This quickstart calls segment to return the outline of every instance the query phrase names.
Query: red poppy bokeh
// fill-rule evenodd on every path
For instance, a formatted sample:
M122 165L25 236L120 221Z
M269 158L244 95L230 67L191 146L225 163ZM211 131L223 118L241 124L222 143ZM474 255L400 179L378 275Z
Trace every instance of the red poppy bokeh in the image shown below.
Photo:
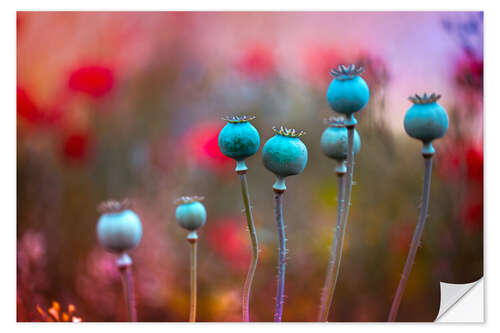
M187 148L184 150L187 154L187 158L196 164L215 173L226 173L230 171L232 166L234 166L234 161L230 158L223 155L218 146L218 136L220 131L224 125L222 122L206 122L192 127L188 129L181 142L187 142ZM183 143L182 147L186 147Z
M55 108L43 108L38 105L35 101L32 96L24 87L18 86L17 89L17 113L18 117L27 121L32 124L37 125L47 125L56 122L61 114L59 110Z
M217 221L212 221L208 230L207 231L209 244L218 255L222 257L227 265L236 270L242 270L247 269L251 259L249 246L250 246L246 236L243 218L227 218Z
M471 180L482 182L483 180L483 147L476 145L472 145L467 148L466 153L467 176Z
M331 80L329 73L331 69L335 68L342 63L342 53L337 49L332 47L312 46L307 48L304 59L305 63L305 77L320 88L324 88Z
M79 131L67 135L63 138L62 143L61 151L63 156L66 161L78 164L83 164L89 160L91 149L91 141L90 134L83 131Z
M101 97L109 93L115 85L115 74L111 68L97 65L91 65L89 66L83 66L78 68L71 73L68 80L68 86L71 90L84 93L95 98Z
M255 44L248 47L243 54L241 58L237 64L239 71L248 77L255 79L259 79L266 78L270 76L276 72L276 64L274 54L270 48L262 44Z

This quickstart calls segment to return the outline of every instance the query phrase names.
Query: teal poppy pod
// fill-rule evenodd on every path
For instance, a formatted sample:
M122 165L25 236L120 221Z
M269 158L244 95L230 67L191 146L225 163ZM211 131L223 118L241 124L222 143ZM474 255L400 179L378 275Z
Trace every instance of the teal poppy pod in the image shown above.
M100 243L103 247L112 252L121 253L132 249L140 242L142 235L142 225L138 216L130 209L130 203L126 200L120 203L116 201L108 201L100 204L98 209L102 214L98 221L97 228L97 236Z
M321 137L320 146L323 153L328 157L341 162L347 159L348 149L348 131L344 123L343 119L329 119L327 122L329 127L325 129ZM354 131L354 136L353 149L355 155L359 152L361 145L361 140L356 128Z
M178 204L176 211L176 219L179 225L184 228L190 231L194 231L198 229L204 225L206 221L207 215L204 205L200 202L205 198L197 196L184 196L178 199L177 199L175 203Z
M353 116L354 113L364 108L368 102L370 94L368 86L364 80L359 75L365 70L361 67L356 67L353 63L349 66L339 65L337 69L332 69L330 73L332 77L334 77L328 88L326 97L329 105L336 112L346 115L346 125L355 125L356 121Z
M254 126L249 122L256 117L238 116L232 116L234 117L223 118L227 123L223 128L219 134L218 141L219 147L223 155L235 159L237 163L236 170L242 172L248 170L243 160L253 155L257 152L260 145L260 137L258 132Z
M308 156L308 152L306 146L300 139L304 132L298 132L294 129L287 129L286 127L282 127L279 129L272 127L276 134L265 143L262 154L263 158L263 163L266 168L277 176L277 180L273 187L275 189L284 191L286 188L284 178L292 175L296 175L302 172L307 164Z
M437 102L441 96L433 93L430 96L425 93L421 96L416 94L408 99L414 104L407 112L404 119L404 128L408 135L421 141L425 144L421 152L425 155L432 155L434 152L431 142L436 139L440 138L445 135L449 126L449 121L448 116L444 108L439 104Z

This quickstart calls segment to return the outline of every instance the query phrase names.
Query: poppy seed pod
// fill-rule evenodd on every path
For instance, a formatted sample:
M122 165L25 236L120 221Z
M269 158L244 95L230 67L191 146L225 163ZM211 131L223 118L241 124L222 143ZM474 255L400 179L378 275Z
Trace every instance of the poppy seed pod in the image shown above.
M304 132L298 132L294 129L289 129L282 127L279 129L272 127L276 134L265 143L262 154L264 166L276 175L278 179L273 188L281 190L285 190L284 179L285 177L298 174L302 172L307 164L308 154L306 146L300 139Z
M260 137L258 132L255 128L249 121L255 119L255 117L239 116L232 116L234 117L223 118L227 123L221 131L218 138L219 147L222 153L226 156L235 159L237 163L236 171L246 171L247 168L244 162L244 159L253 155L257 152L260 145Z
M328 157L341 162L347 159L348 147L348 131L344 124L343 119L329 119L328 122L329 127L325 129L321 137L320 146L323 153ZM356 129L354 129L354 155L359 152L361 145L361 139Z
M184 228L190 231L197 230L205 224L207 216L206 210L204 206L201 202L204 198L196 196L184 196L178 199L177 199L175 203L178 204L176 211L176 218L179 225Z
M129 209L130 205L128 201L120 202L114 201L108 201L99 205L98 209L102 214L98 221L97 230L98 239L102 246L112 252L121 253L129 250L135 247L140 242L142 235L142 226L139 218L133 211Z
M369 99L369 89L367 84L359 75L364 71L362 67L357 67L352 64L349 66L339 65L337 69L333 69L330 73L334 78L328 88L326 97L329 105L336 112L344 114L347 116L347 122L352 122L352 126L356 124L355 120L352 116L353 113L358 111L365 107Z
M424 94L420 96L416 94L414 97L409 97L410 101L414 103L414 104L407 112L404 119L404 128L408 135L412 137L420 140L424 143L423 154L432 155L434 152L431 142L436 139L444 136L449 126L448 116L445 110L437 101L441 96L433 93L430 95Z

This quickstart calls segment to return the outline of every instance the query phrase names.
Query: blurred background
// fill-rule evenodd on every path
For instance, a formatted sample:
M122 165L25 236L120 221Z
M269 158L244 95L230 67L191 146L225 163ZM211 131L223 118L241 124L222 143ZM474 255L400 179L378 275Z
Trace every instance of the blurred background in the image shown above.
M143 223L144 233L141 243L132 253L139 321L187 321L189 300L189 250L184 231L175 223L173 200L182 195L203 195L209 219L199 234L198 321L241 321L241 293L250 258L250 245L234 162L221 154L216 141L225 115L257 115L254 125L260 132L262 144L273 135L272 125L284 125L307 131L303 139L309 150L309 162L303 174L289 178L283 204L289 249L285 290L284 321L316 321L335 222L337 188L333 162L321 154L318 141L325 127L323 119L333 115L325 100L330 68L351 63L363 66L371 94L369 105L357 115L362 146L356 160L350 217L344 245L343 260L329 321L385 321L400 277L417 218L423 175L422 145L405 134L402 121L413 93L434 92L443 94L440 102L448 111L451 127L444 138L436 141L429 219L397 320L406 321L433 321L439 310L439 281L466 284L483 276L483 13L433 12L291 12L175 12L137 13L17 12L17 321L42 321L37 306L46 311L57 300L65 310L72 303L83 321L123 321L127 318L115 256L101 249L96 239L97 203L107 199L130 198ZM257 230L262 250L250 305L251 320L271 321L273 317L277 255L277 237L273 215L273 175L261 165L261 151L247 160L249 188Z

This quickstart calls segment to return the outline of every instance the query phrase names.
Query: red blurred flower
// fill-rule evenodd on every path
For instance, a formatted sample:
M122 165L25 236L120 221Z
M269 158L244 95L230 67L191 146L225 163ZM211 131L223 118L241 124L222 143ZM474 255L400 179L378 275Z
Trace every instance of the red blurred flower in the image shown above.
M40 117L39 111L37 107L31 97L24 89L18 86L17 89L17 114L22 117L32 121L36 120Z
M90 66L83 66L73 71L70 75L68 82L69 88L75 91L82 92L94 97L102 97L111 91L115 82L114 72L110 68L96 65L92 65Z
M239 218L227 218L210 223L211 227L207 232L208 236L208 243L218 255L222 257L229 266L236 270L246 269L250 262L251 257L250 253L249 242L246 236L243 219Z
M473 145L468 147L466 151L466 155L467 175L469 179L481 182L483 181L483 151L482 147Z
M209 122L196 125L187 130L182 142L187 142L187 150L186 148L187 157L195 163L213 172L222 173L228 172L235 162L232 159L222 154L218 145L218 136L223 124L219 123L213 123Z
M87 161L90 155L91 141L89 133L85 132L76 132L68 135L63 139L62 146L62 153L64 157L67 161L73 162L81 164Z
M483 85L483 60L471 52L466 52L464 57L457 62L455 69L455 80L458 86L465 88L471 89L482 93Z
M245 75L252 78L257 79L265 78L271 75L276 71L276 67L273 53L270 48L261 44L254 44L246 49L237 65L238 69Z
M468 143L463 147L461 149L444 151L439 155L439 162L437 165L439 175L444 179L450 181L458 179L460 177L467 177L467 180L474 181L482 183L483 179L483 151L482 146Z
M52 108L48 109L44 109L39 107L35 102L30 94L23 87L17 86L17 115L33 124L41 125L45 125L50 124L56 121L59 117L61 113L57 110Z
M331 80L329 73L332 68L335 68L342 63L342 56L339 50L331 47L313 46L312 47L308 47L305 56L305 74L308 79L319 86L325 88Z

